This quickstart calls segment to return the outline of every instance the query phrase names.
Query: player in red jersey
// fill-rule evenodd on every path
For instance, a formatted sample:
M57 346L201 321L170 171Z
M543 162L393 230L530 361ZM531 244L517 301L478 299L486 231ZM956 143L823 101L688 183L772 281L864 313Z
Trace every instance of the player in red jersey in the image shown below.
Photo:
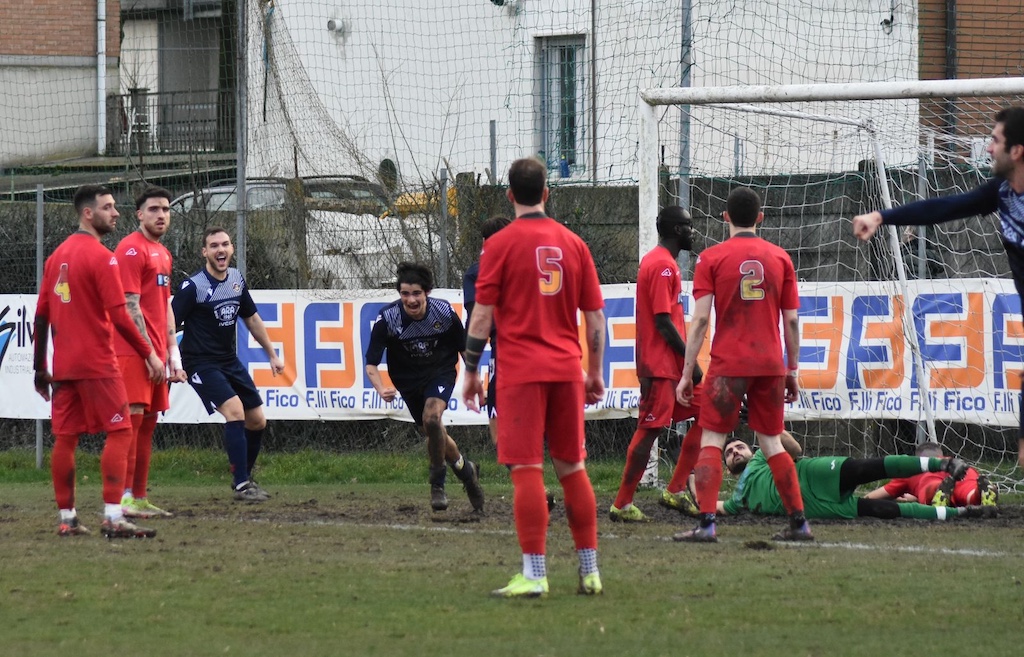
M677 258L680 251L692 249L692 222L689 213L681 207L671 205L660 212L657 221L659 243L642 258L636 284L636 360L641 392L637 428L628 447L626 462L617 496L609 512L610 520L620 522L646 522L650 519L632 503L635 492L646 468L654 441L659 434L674 423L699 416L700 390L696 390L691 406L682 406L675 400L675 387L680 378L686 346L682 337L686 332L681 302L681 281ZM687 480L696 463L700 451L701 429L695 421L684 438L678 461L671 480L662 495L660 504L696 516L697 508L687 488ZM699 382L701 375L699 367L695 367L694 378Z
M169 371L169 380L183 383L186 379L175 337L175 325L170 304L172 261L171 253L160 242L170 224L170 192L160 187L148 186L135 198L136 216L139 221L139 229L122 239L114 251L118 261L129 314L142 335L149 340L157 354L166 359ZM167 384L150 382L145 363L123 337L115 333L114 345L129 401L133 434L133 439L129 449L125 482L126 486L121 502L125 516L132 518L169 517L174 515L149 502L147 494L149 467L152 448L152 437L156 426L158 413L169 408L169 392Z
M596 498L585 467L583 405L598 402L604 394L603 355L605 337L604 304L593 259L585 242L545 213L547 169L541 161L531 158L517 160L510 166L508 198L514 205L516 220L487 240L481 255L476 301L465 351L466 368L463 397L469 409L478 410L485 400L478 365L494 319L500 324L502 354L497 364L503 398L497 445L499 462L510 466L514 490L514 517L523 557L523 572L514 576L508 585L491 593L502 598L546 596L548 589L546 574L546 536L549 518L543 471L545 434L556 474L562 486L567 517L580 562L578 594L601 594L602 586L597 565ZM587 349L584 379L577 313L583 311Z
M728 223L731 238L702 252L695 266L693 292L695 300L682 375L677 388L677 398L683 405L693 404L695 360L705 339L712 303L716 313L716 330L712 342L709 372L704 378L699 424L703 428L702 445L695 471L697 497L700 508L700 523L695 529L675 535L677 541L716 542L716 506L722 481L722 449L727 435L738 425L741 404L746 394L749 425L755 433L789 517L790 526L774 536L775 540L814 540L806 520L794 462L779 439L784 430L783 403L796 400L799 349L798 316L799 299L794 266L786 251L756 236L756 226L764 219L759 196L751 188L739 187L729 194L724 219ZM784 362L779 327L781 315L789 367Z
M124 518L120 501L123 493L127 454L132 435L127 397L113 348L113 328L127 339L137 354L145 359L148 377L156 384L164 379L163 363L129 317L116 258L99 240L114 230L119 215L109 188L87 184L76 191L74 203L79 220L79 231L67 238L46 261L35 313L34 387L45 400L52 400L52 430L56 439L51 457L51 471L60 518L59 535L68 536L90 533L78 520L75 505L75 453L80 434L105 431L107 435L101 459L105 509L102 532L107 538L152 537L156 531L137 526ZM51 376L46 359L51 326L53 334L53 367Z
M962 479L958 480L952 477L946 472L927 472L906 477L893 478L886 484L866 494L865 499L888 500L893 498L899 502L916 502L938 506L964 507L977 505L986 506L996 506L998 502L998 489L986 476L982 475L973 467L969 467ZM920 457L945 458L942 448L938 443L930 442L918 446L914 453Z

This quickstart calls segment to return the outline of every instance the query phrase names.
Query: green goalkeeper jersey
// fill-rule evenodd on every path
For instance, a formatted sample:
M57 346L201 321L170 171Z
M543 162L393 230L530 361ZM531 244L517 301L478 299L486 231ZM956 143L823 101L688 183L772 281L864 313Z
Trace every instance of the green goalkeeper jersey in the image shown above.
M840 470L847 457L814 457L798 459L796 463L799 484L803 499L805 515L809 518L857 518L857 502L851 491L843 493L839 490ZM770 468L762 451L757 450L740 477L732 497L723 504L727 514L736 514L745 510L762 515L787 515L777 490Z

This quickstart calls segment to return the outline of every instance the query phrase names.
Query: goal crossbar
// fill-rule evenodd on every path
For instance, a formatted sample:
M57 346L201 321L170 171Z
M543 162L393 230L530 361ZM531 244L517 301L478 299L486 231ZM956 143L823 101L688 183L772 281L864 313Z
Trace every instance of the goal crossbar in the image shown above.
M1024 93L1024 77L944 80L925 80L882 82L736 86L652 88L641 90L640 95L643 102L651 106L664 105L760 102L792 102L834 100L871 100L945 97L949 96L966 97L1012 95Z

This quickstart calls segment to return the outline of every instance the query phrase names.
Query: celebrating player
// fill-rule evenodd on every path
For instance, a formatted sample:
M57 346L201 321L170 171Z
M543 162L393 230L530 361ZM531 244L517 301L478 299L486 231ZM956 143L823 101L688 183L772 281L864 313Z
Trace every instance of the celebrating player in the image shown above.
M722 480L722 450L727 434L737 427L741 404L746 394L749 426L756 434L789 517L789 526L774 536L775 540L814 540L806 520L793 460L783 447L780 437L783 431L783 403L796 400L799 341L797 313L799 302L794 266L786 251L756 236L756 227L763 219L760 198L751 188L740 187L729 193L724 219L728 224L731 238L702 252L696 263L693 288L695 305L677 397L683 405L693 404L695 360L705 339L713 302L717 318L716 331L712 341L710 371L705 377L699 424L703 428L702 445L695 471L700 523L694 530L676 536L679 541L716 542L716 504ZM781 314L786 341L787 372L778 329Z
M498 460L511 468L514 495L513 512L523 558L523 571L491 595L503 598L547 596L546 543L549 513L545 492L543 467L545 435L555 472L563 488L565 508L580 564L578 594L597 595L603 591L597 563L596 498L585 467L583 405L597 402L603 395L604 304L593 259L584 241L544 213L548 195L545 164L533 158L516 160L510 167L508 197L514 206L516 218L511 225L488 239L481 254L477 298L465 351L466 368L463 397L470 409L478 410L483 402L483 386L477 368L495 316L499 317L502 353L497 365L502 387L501 419L498 425ZM586 325L587 361L584 381L577 314L582 309Z
M991 169L993 177L980 186L968 192L951 196L923 200L887 210L870 212L853 218L853 233L861 240L869 240L880 225L932 225L978 215L998 213L1002 241L1017 292L1024 307L1024 107L1007 107L997 112L989 143L986 149L992 160ZM1024 468L1024 412L1020 418L1018 463Z
M433 273L423 264L403 262L398 265L396 286L401 298L383 308L373 326L365 358L367 376L382 399L389 402L401 395L420 433L426 436L430 466L431 506L434 511L445 511L449 505L445 489L446 462L463 484L474 511L480 514L484 506L484 494L479 482L479 466L464 458L455 442L447 433L442 418L454 389L457 376L456 365L465 341L465 329L450 303L430 296L433 285ZM378 368L386 351L388 360L388 373L395 387L385 384Z
M128 315L117 260L99 239L114 230L119 216L111 190L99 185L84 185L75 192L74 204L79 220L79 231L67 238L46 261L35 314L34 387L43 398L52 401L52 430L56 439L51 457L51 474L60 515L59 536L87 535L90 531L79 521L75 506L75 451L81 434L107 432L100 463L103 482L104 518L100 529L107 538L153 537L155 530L137 526L124 517L121 504L129 446L133 438L127 395L112 345L114 328L143 360L147 379L156 385L164 380L164 363ZM51 375L46 361L51 326L53 333L53 370Z
M636 360L641 392L637 428L628 447L626 463L616 498L609 512L610 520L620 522L646 522L650 520L633 502L633 496L646 468L654 441L662 431L676 422L699 416L699 385L690 406L679 405L675 398L675 387L680 377L686 347L682 336L686 333L681 302L681 281L677 258L680 251L692 249L692 221L688 212L677 206L669 206L660 211L657 221L659 244L642 258L637 279L636 294ZM701 429L695 421L683 439L678 461L671 480L662 495L661 504L695 516L698 509L685 486L700 451ZM701 376L700 367L695 367L694 377L699 384Z
M205 267L183 282L172 302L173 317L184 329L180 350L183 364L190 384L199 396L210 414L217 410L225 419L224 442L232 473L234 499L245 502L261 502L269 499L269 494L252 480L252 473L261 448L266 421L262 408L263 402L253 380L237 356L235 323L240 316L250 333L267 355L273 376L284 372L284 363L276 352L241 273L229 265L235 249L225 228L209 227L204 231L202 253L206 261Z
M167 361L170 381L185 382L185 377L176 340L173 314L170 308L171 254L160 242L170 223L170 192L159 187L149 186L138 195L135 201L139 229L122 239L115 250L129 313L140 332L152 343L154 351ZM129 449L125 481L126 487L121 502L125 516L144 518L173 516L148 500L147 491L153 434L156 426L158 413L169 408L168 385L150 382L143 359L139 358L127 340L116 333L114 344L129 400L133 435L133 440Z

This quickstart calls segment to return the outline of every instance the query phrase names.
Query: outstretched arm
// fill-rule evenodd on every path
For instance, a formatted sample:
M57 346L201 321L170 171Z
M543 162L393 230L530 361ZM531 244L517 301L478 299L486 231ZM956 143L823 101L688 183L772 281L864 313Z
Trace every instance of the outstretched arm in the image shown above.
M964 218L992 213L998 209L999 189L1002 182L1002 178L993 178L977 188L961 194L922 200L883 211L875 211L853 217L853 231L855 236L862 240L870 239L880 225L933 225Z

